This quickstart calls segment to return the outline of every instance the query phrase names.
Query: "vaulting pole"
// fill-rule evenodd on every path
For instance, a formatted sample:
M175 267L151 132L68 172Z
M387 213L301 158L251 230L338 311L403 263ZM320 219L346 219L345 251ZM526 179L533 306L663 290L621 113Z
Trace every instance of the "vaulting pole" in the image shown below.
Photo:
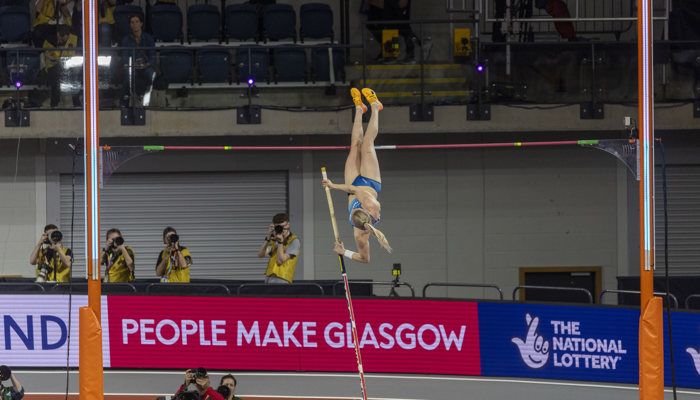
M367 400L367 395L362 360L356 324L350 291L346 270L344 263L343 256L339 255L339 260L344 283L348 310L351 321L352 333L356 356L358 371L361 383L362 396L363 400ZM325 190L328 202L331 220L334 233L335 241L339 243L339 235L330 190L327 186ZM327 179L327 175L325 167L321 168L323 179Z
M658 308L661 301L653 301L654 239L654 161L653 157L654 141L653 98L653 62L652 0L637 0L638 79L638 99L640 160L639 165L640 178L639 182L640 234L640 291L639 358L639 394L641 400L662 400L664 384L663 363L663 327Z
M85 228L88 289L88 307L81 308L80 313L79 376L80 400L100 400L104 399L101 318L101 292L99 250L99 225L100 221L99 204L99 143L98 120L99 101L98 97L97 0L82 0L83 22L83 60L84 128L84 146Z

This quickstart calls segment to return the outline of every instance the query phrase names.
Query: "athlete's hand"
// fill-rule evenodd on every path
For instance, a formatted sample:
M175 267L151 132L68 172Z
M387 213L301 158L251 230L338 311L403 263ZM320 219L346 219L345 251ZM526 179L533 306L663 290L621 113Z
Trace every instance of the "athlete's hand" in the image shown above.
M322 181L322 185L325 189L326 187L329 189L334 189L334 185L331 180L327 179L325 179Z
M334 247L334 251L339 255L344 255L345 251L345 249L343 243L339 241L336 241Z

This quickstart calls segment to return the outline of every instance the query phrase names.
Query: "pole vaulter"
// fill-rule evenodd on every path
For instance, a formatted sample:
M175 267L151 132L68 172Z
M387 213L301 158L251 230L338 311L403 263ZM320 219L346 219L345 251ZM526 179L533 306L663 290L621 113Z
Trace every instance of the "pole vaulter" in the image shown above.
M88 306L79 309L79 400L104 400L103 360L101 318L101 289L99 253L99 226L100 222L99 201L99 142L98 118L99 102L98 93L97 0L81 0L83 9L83 78L84 110L83 114L84 146L85 228L88 289Z
M362 396L363 400L367 400L367 395L362 360L358 337L356 324L346 269L342 255L338 255L345 289L346 299L349 315L351 320L352 334L355 349L358 371L361 383ZM332 226L336 243L340 241L339 236L330 189L326 186L325 188ZM324 180L327 180L327 175L325 167L321 168L322 175Z

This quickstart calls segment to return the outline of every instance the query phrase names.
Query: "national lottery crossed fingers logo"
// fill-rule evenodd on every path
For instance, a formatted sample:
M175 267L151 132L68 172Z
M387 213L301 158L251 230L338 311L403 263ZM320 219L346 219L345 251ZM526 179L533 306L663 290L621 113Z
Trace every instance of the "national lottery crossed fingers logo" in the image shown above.
M619 363L627 353L627 349L620 338L585 337L581 321L555 320L546 321L551 325L553 334L551 338L547 338L540 333L541 317L525 313L525 337L516 336L511 338L511 342L515 345L524 364L531 369L541 369L547 365L551 357L553 367L604 370L615 370L619 368Z

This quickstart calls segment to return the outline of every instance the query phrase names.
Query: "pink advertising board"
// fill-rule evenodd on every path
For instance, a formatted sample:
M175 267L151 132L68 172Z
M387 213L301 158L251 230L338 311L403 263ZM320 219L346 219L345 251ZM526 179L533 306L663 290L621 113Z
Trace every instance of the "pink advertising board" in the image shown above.
M108 296L107 315L103 315L103 329L109 340L109 366L119 368L186 368L202 366L212 369L305 371L356 371L357 367L347 307L344 299L204 297ZM469 302L398 300L394 301L358 299L353 301L365 372L426 373L480 375L480 360L477 303Z

